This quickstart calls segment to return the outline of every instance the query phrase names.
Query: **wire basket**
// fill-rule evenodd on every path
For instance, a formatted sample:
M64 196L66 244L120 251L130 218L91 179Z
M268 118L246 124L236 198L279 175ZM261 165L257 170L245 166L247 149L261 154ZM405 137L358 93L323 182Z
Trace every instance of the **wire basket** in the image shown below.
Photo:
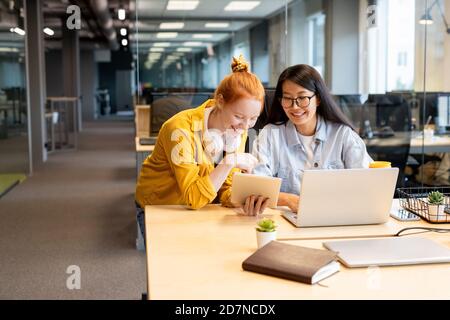
M413 188L398 188L397 190L399 198L400 206L407 210L412 212L431 223L450 223L450 187L417 187ZM440 191L444 196L444 203L441 205L433 205L428 203L428 194L432 191Z

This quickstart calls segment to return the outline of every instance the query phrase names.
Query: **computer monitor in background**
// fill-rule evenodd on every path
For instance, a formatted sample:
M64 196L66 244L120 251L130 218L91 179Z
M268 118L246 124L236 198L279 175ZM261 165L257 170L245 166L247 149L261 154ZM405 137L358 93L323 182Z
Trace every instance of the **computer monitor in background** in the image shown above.
M390 127L394 131L401 131L403 132L411 130L411 109L407 101L401 95L385 93L387 94L370 94L365 104L371 106L375 107L376 113L376 128Z

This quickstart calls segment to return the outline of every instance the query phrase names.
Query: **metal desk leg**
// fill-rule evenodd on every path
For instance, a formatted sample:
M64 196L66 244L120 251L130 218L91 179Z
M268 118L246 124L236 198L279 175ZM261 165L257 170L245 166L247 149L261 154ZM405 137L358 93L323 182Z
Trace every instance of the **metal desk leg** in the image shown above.
M50 126L51 130L51 150L54 151L55 151L55 133L54 126L55 124L53 122L54 110L53 101L50 101L50 105L51 119L51 123L50 121L51 127ZM59 113L58 116L59 118ZM59 119L58 120L59 122Z
M78 115L77 100L73 100L75 101L72 101L73 105L73 119L74 119L73 123L74 129L73 127L74 141L74 146L75 150L77 147L77 143L78 125Z
M68 121L69 119L68 114L67 101L64 101L64 105L65 121L65 143L68 147L69 143L69 125Z
M56 104L59 116L58 122L59 132L59 148L62 149L63 141L63 118L65 118L65 115L62 114L60 104L59 102L56 102Z

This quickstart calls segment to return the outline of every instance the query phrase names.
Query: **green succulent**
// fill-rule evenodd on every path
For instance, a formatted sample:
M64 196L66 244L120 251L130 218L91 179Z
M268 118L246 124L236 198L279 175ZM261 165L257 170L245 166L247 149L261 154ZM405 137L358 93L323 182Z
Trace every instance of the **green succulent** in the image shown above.
M437 191L433 191L428 194L428 200L429 204L439 205L443 204L444 200L444 196L441 192Z
M255 229L260 232L271 232L275 231L277 226L274 220L268 218L264 218L260 220L259 220L257 224L258 227Z

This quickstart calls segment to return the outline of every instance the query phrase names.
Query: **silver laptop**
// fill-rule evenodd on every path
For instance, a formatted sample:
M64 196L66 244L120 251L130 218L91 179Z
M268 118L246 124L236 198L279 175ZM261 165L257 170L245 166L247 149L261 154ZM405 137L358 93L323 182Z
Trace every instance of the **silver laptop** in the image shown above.
M306 170L303 175L300 191L300 204L297 213L288 211L283 213L283 216L297 227L378 224L387 222L392 204L399 168L378 168L376 169L348 169L326 170Z
M324 242L323 246L328 249L337 252L339 260L347 267L387 266L396 265L424 264L429 263L441 263L450 262L450 249L427 238L415 237L398 237L394 238L368 239L333 241Z

